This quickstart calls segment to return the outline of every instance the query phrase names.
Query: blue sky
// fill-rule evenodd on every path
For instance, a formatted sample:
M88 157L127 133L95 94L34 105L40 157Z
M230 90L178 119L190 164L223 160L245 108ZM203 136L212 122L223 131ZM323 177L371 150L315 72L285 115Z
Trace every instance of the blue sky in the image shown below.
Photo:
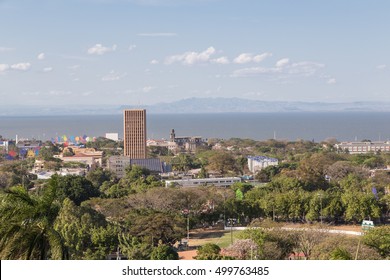
M193 97L235 97L271 101L349 102L354 101L390 101L390 16L390 1L281 0L96 0L0 0L0 106L35 105L44 106L150 104L173 101Z

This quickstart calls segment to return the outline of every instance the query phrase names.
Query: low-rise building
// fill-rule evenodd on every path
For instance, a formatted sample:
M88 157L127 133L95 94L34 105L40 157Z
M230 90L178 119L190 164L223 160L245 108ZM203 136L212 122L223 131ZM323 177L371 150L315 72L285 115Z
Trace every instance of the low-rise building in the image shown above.
M234 183L241 182L241 178L237 177L226 177L222 178L209 178L191 179L171 180L167 180L165 181L166 187L172 186L190 187L209 186L228 187L234 184Z
M170 151L175 154L184 152L189 153L194 153L198 147L202 146L207 144L207 140L202 139L202 137L198 136L188 136L176 137L174 128L173 130L172 128L169 141L164 139L160 140L148 139L147 142L147 146L166 147Z
M178 145L174 142L172 142L167 140L161 139L163 140L148 139L146 143L147 146L150 147L162 147L166 148L170 151L174 152L178 149Z
M176 137L175 131L173 128L171 131L170 138L170 142L176 143L177 147L175 152L187 152L194 153L198 147L203 146L201 145L206 145L207 141L201 138L203 137L199 136L188 136Z
M33 172L30 174L33 174L37 176L37 179L46 180L50 179L54 174L60 175L61 176L74 175L81 176L85 176L85 175L87 171L85 168L62 168L58 171L42 170Z
M249 156L247 157L248 161L248 166L249 170L253 173L255 173L269 166L277 166L278 164L278 159L264 156Z
M93 149L89 148L88 149L76 147L72 148L74 155L64 155L64 153L58 156L53 156L60 159L64 162L80 162L85 164L89 167L94 167L101 166L102 164L103 151L97 151Z
M106 133L105 136L105 138L115 141L119 141L119 134L117 133Z
M118 178L124 177L127 167L130 166L136 165L149 170L156 173L164 173L171 172L171 166L157 158L145 159L131 159L125 156L110 156L107 162L107 168L114 173L115 173Z
M363 142L343 142L335 144L335 148L339 151L343 152L347 152L350 154L363 154L367 153L386 152L390 152L390 141L376 141L372 142L370 141L367 141Z

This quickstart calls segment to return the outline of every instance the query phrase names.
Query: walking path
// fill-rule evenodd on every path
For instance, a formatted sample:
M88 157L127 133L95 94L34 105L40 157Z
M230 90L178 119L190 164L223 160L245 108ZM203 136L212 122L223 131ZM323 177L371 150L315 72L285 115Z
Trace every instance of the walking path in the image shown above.
M359 236L363 235L363 232L355 230L347 230L329 229L325 229L302 227L281 227L281 229L286 230L295 231L293 230L298 231L309 230L322 232L326 233L339 234L354 235ZM228 230L239 231L247 229L249 227L232 227L234 228L229 227L225 227L225 230ZM258 227L253 227L256 228Z

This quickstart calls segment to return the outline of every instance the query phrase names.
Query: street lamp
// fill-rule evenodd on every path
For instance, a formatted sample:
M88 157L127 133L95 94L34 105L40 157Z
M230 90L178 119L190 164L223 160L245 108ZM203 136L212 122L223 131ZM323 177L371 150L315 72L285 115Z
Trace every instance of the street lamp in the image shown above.
M228 221L230 226L231 238L231 244L233 244L233 228L234 220L233 218L229 218Z

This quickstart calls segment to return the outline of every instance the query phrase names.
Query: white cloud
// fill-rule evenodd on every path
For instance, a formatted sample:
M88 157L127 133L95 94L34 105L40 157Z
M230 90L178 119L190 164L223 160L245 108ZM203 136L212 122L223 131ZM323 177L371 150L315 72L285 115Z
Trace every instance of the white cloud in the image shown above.
M253 61L257 63L261 62L267 58L272 56L272 53L267 52L265 53L261 53L263 54L256 55L253 57Z
M282 71L278 68L273 68L255 67L249 67L251 68L246 68L235 70L231 76L234 77L245 77L256 76L264 74L270 74L279 73Z
M171 37L179 35L177 33L165 32L161 32L159 33L141 33L137 34L138 36L147 37Z
M150 64L154 65L159 64L159 61L155 59L154 58L151 62L150 60Z
M18 64L14 64L10 66L11 69L21 71L26 71L30 69L31 65L30 63L16 63Z
M294 63L286 67L287 71L287 73L296 75L305 76L310 76L314 75L317 71L319 69L325 67L325 65L320 63L312 62L308 61L304 61L302 62Z
M150 86L146 86L142 88L142 92L147 93L153 90L155 87Z
M102 77L101 80L105 82L110 81L117 81L121 79L127 75L127 73L121 73L123 74L116 73L112 70L110 73Z
M387 65L383 64L379 65L376 67L376 68L380 70L386 69L387 67Z
M133 44L129 46L128 50L130 51L134 50L137 46L134 44Z
M96 44L96 45L88 49L87 53L89 54L96 55L102 55L109 52L114 52L117 48L117 46L115 44L111 47L106 47L101 44Z
M327 84L336 84L336 82L337 82L335 78L330 78L327 82Z
M198 63L204 63L209 61L210 60L210 56L214 54L216 52L215 48L211 46L204 51L202 52L186 52L182 54L174 55L167 57L165 61L166 64L172 64L176 62L179 62L186 65L192 65Z
M233 60L235 62L233 63L241 64L248 63L252 61L252 54L248 53L243 53L241 54Z
M6 64L0 64L0 73L3 72L5 72L9 70L24 71L26 71L30 69L31 68L31 64L29 63L19 63L10 65Z
M10 66L7 64L0 64L0 73L3 72L7 71L8 69L9 71Z
M92 91L89 91L81 93L82 96L89 96L94 92Z
M53 68L51 67L45 67L43 70L43 72L47 73L53 71Z
M221 64L225 65L230 63L228 58L226 57L219 57L221 58L217 58L210 61L217 64Z
M38 60L44 60L45 58L45 54L44 53L40 53L37 57Z
M306 61L290 64L288 59L283 59L278 61L274 67L254 67L239 69L234 71L231 76L234 77L247 77L263 75L275 75L280 78L297 77L308 77L314 75L319 69L324 67L326 65L314 62Z
M73 66L69 66L68 69L72 70L76 70L80 68L82 66L78 65L71 65Z
M289 63L289 58L283 58L276 62L275 66L279 68L281 68L285 66Z
M243 53L236 57L233 61L235 63L239 64L243 64L252 62L259 63L266 59L267 58L272 56L272 53L269 53L267 52L265 53L254 55L250 53Z

